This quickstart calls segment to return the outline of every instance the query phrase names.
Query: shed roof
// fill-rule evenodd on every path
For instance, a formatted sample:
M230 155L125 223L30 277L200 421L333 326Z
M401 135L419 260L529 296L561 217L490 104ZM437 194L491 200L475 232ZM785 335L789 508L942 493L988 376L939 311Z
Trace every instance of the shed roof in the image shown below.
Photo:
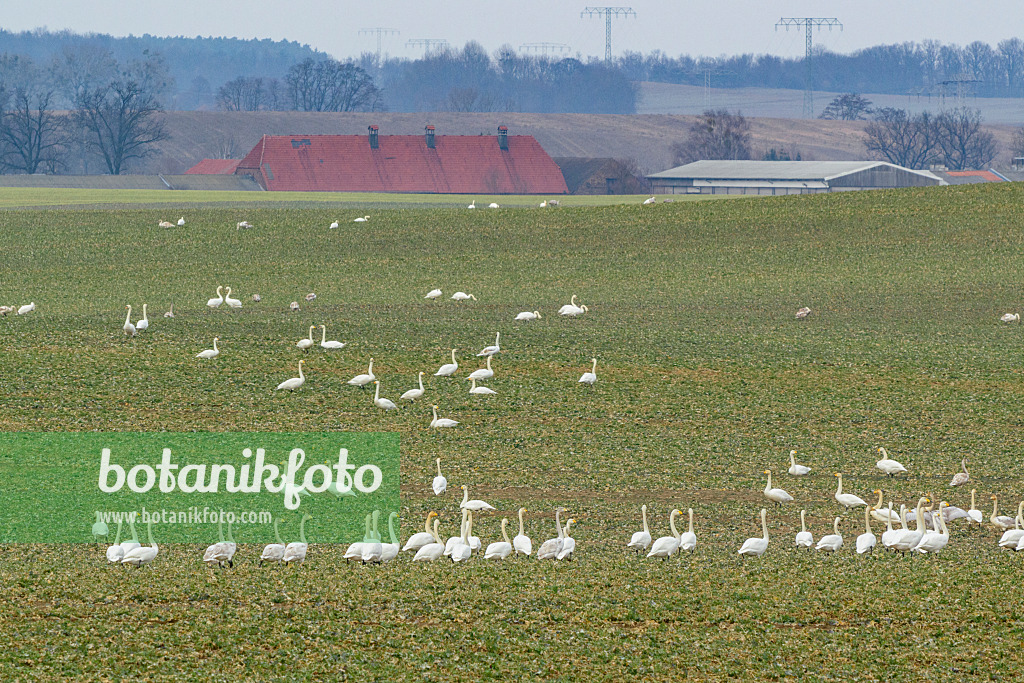
M267 190L495 194L563 194L568 190L558 167L532 136L507 136L508 150L501 150L497 135L455 136L435 135L435 148L427 147L425 135L378 135L378 148L372 149L367 135L266 136L239 163L236 173L257 174Z
M229 175L234 173L240 161L239 159L204 159L185 171L185 174L220 174Z
M747 179L772 180L791 180L826 181L842 176L881 166L888 166L935 179L933 174L922 171L916 171L880 161L758 161L736 160L702 160L650 175L648 178L692 178L742 180Z

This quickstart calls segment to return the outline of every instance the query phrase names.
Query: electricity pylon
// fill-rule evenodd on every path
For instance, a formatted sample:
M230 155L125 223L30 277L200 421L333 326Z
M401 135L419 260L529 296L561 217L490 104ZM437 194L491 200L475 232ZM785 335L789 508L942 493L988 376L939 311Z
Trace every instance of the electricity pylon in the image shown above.
M606 22L606 38L605 59L606 63L610 63L612 58L611 43L611 34L612 18L621 16L626 17L631 16L636 17L636 12L630 7L617 7L605 6L603 7L586 7L581 13L581 18L585 16L597 16L604 15Z
M396 29L379 27L375 27L373 28L366 28L358 30L360 35L365 34L376 35L377 45L376 54L377 62L379 65L382 55L382 37L385 35L400 34L400 31Z
M788 32L789 27L806 27L805 74L805 86L803 102L803 117L808 118L814 118L813 89L812 31L816 27L827 26L831 32L832 26L837 26L842 30L843 26L837 18L781 18L775 25L776 30L781 26L785 27Z

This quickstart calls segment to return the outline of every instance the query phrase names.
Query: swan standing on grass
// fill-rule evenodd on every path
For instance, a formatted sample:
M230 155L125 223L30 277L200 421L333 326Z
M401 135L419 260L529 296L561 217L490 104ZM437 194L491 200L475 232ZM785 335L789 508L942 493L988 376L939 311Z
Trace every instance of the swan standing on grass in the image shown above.
M794 499L788 492L780 488L771 488L771 471L766 469L763 473L767 475L767 482L763 492L765 497L779 505L785 502L790 502Z
M521 321L526 321L538 319L542 317L538 311L528 312L530 311L525 311L517 314L514 320Z
M842 476L839 472L834 474L838 479L837 490L834 496L835 500L848 509L859 506L866 506L867 504L863 499L853 494L843 493L842 488Z
M36 307L33 301L29 304L20 306L17 311L17 315L23 315L28 313L34 311Z
M452 376L458 369L458 364L455 359L456 349L452 349L451 356L452 354L452 362L444 364L434 374L434 376Z
M935 524L939 527L940 531L931 533L922 538L915 550L922 553L927 553L938 554L948 543L949 539L949 535L943 515L940 513L934 513Z
M179 218L177 222L177 226L180 227L184 226L186 222L183 216Z
M795 461L796 450L790 450L790 458L791 466L788 471L789 474L793 476L804 476L809 474L811 470L810 468L802 465L798 465Z
M447 479L442 475L440 464L441 460L438 456L436 460L437 475L433 478L432 485L432 489L435 495L439 496L445 493L447 488Z
M596 370L597 361L596 358L592 358L592 370L588 372L583 373L577 383L584 383L592 386L597 381Z
M627 548L635 550L638 555L641 550L646 550L652 541L651 535L649 531L647 519L647 507L644 503L641 507L643 530L633 533L630 540L627 544Z
M800 547L811 548L814 544L813 535L806 529L805 518L806 510L801 510L801 531L796 534L795 541L795 546Z
M475 200L476 199L472 200L471 204L467 206L467 209L475 209Z
M216 291L217 293L217 297L209 299L206 305L212 309L217 308L223 304L224 300L222 293L223 286L218 286Z
M129 519L128 523L131 536L130 540L121 543L122 556L132 550L141 547L141 543L139 542L136 528L134 522L134 513L128 517Z
M585 307L577 305L576 302L577 295L572 295L570 304L563 305L558 312L560 315L567 316L575 316L579 315L587 310Z
M232 289L231 287L226 287L226 293L224 296L224 301L229 307L233 308L238 309L242 307L242 303L240 300L231 298L230 296Z
M447 540L444 545L443 556L450 556L454 549L463 542L462 536L465 532L468 510L463 509L461 513L461 519L459 535L450 537ZM468 537L466 541L468 544Z
M477 357L488 357L488 360L496 353L501 351L499 342L500 338L500 331L496 335L495 344L484 347L477 355Z
M433 417L430 424L430 428L444 428L453 427L460 423L457 421L447 418L438 418L437 413L438 405L432 405Z
M223 519L218 517L218 527L219 541L208 546L203 555L203 562L211 566L215 562L222 567L222 563L217 556L223 554L227 542L225 538L223 527Z
M501 525L501 533L504 541L490 543L487 547L484 554L484 559L502 560L506 559L513 551L512 545L507 535L506 527L508 522L507 518L503 518Z
M437 532L439 523L439 519L435 519L432 531L433 542L422 546L417 551L413 559L414 562L421 561L434 561L441 557L445 549L445 545L441 542Z
M976 489L971 489L971 505L967 512L969 520L980 525L983 521L983 513L978 509L976 507L975 503Z
M749 538L744 542L738 552L738 554L744 557L751 556L759 557L766 551L769 543L769 537L766 522L766 509L762 507L760 514L763 536L760 538L755 537Z
M308 549L308 543L304 532L304 528L306 521L312 519L311 515L304 513L300 522L299 541L287 544L282 560L284 564L296 563L303 564L306 558Z
M305 377L302 371L302 366L305 361L300 359L298 366L299 376L284 381L277 386L275 390L288 390L293 391L301 387L305 381Z
M320 343L320 346L325 349L342 349L346 344L335 340L326 340L326 329L325 325L320 325L322 332L322 339Z
M1006 313L1000 319L1001 321L1006 323L1015 322L1020 322L1020 314Z
M106 556L109 563L119 563L123 556L124 552L120 544L120 538L122 530L122 520L118 518L115 540L113 544L106 549Z
M258 565L262 567L264 562L273 562L280 563L283 559L286 547L283 540L280 536L278 527L279 519L275 517L274 522L274 533L276 542L266 545L262 552Z
M1006 530L1002 536L998 544L1001 547L1006 547L1011 549L1015 549L1018 541L1024 534L1024 519L1022 519L1022 513L1024 513L1024 500L1019 505L1017 515L1014 522L1014 528Z
M969 474L966 465L966 458L962 458L962 472L959 472L954 475L949 485L952 487L962 485L969 481Z
M811 309L808 307L803 307L797 310L796 315L795 314L796 319L804 319L808 317L811 313Z
M472 294L469 294L459 291L458 291L451 296L451 300L461 301L473 299L474 301L478 299Z
M361 374L354 377L347 382L350 385L359 386L361 387L377 379L373 372L373 366L374 360L371 356L369 363L367 374Z
M576 546L575 539L571 535L571 526L576 520L571 518L567 522L564 529L562 547L554 559L561 561L564 560L572 561Z
M491 366L491 358L493 357L488 355L485 368L478 369L472 372L467 378L468 379L484 380L494 376L494 372Z
M465 511L466 519L462 529L461 542L454 547L449 557L453 563L461 562L470 559L473 549L471 544L473 517L472 511Z
M349 560L356 559L361 559L364 545L373 541L373 537L371 530L371 523L372 513L366 513L364 520L364 533L363 540L351 544L347 547L343 557L347 564Z
M329 229L337 229L339 226L339 222L336 220L329 225Z
M497 394L497 392L487 387L481 386L477 387L475 378L470 378L472 383L469 392L470 394L481 395L493 395Z
M443 293L441 289L435 288L428 292L428 293L423 297L427 299L434 300L442 296Z
M1015 525L1015 520L1005 515L1001 516L997 515L997 508L998 502L996 494L990 497L993 502L993 511L990 517L990 523L997 528L1005 530Z
M519 533L513 540L513 547L516 552L527 557L532 556L532 541L524 532L523 514L528 510L524 507L521 507L518 512L519 522Z
M891 516L892 520L896 521L900 520L897 514L891 511L891 504L888 510L884 509L882 505L883 501L883 493L881 489L876 489L873 492L878 494L878 502L873 506L869 506L871 516L875 519L882 523L887 522Z
M153 538L152 531L152 522L150 519L147 523L147 530L149 546L141 546L126 552L120 562L132 566L139 567L150 564L157 556L159 549Z
M893 549L902 553L905 553L914 549L924 536L925 526L923 516L922 507L930 501L927 497L921 497L918 502L915 512L916 516L916 529L912 530L907 529L900 533L893 544Z
M843 539L839 531L840 517L836 517L834 521L834 533L826 535L820 538L815 548L817 550L825 550L833 553L839 550L843 544Z
M491 202L488 206L488 208L495 209L500 208L499 204L495 203L496 202Z
M680 539L679 550L692 553L695 549L697 541L693 528L693 512L692 508L688 508L688 531L680 535Z
M354 219L353 218L353 222L366 222L369 220L370 216L365 216L361 217L358 217Z
M391 512L388 519L389 543L382 543L381 562L388 562L394 559L399 554L399 542L394 529L394 521L400 517L397 512Z
M360 558L363 565L368 562L375 563L380 563L383 551L383 547L378 529L378 523L380 514L380 510L374 510L372 514L372 526L371 537L368 541L365 537L361 547L361 553Z
M170 309L166 312L164 313L164 317L173 319L175 316L173 310L173 300L170 305Z
M856 550L858 554L872 551L876 544L876 538L871 529L870 524L870 508L865 507L865 533L858 536L856 540Z
M901 532L900 530L894 530L892 526L892 521L894 513L892 509L892 501L888 505L888 515L886 518L886 530L882 535L881 540L884 548L890 550L894 550L894 544ZM900 516L896 515L896 519Z
M468 487L465 485L460 486L465 494L460 504L460 508L472 511L492 511L496 509L482 500L476 499L470 500L469 498Z
M677 515L681 514L681 510L675 509L670 513L670 522L671 536L666 536L660 537L654 541L646 558L657 557L667 559L678 550L680 543L681 537L675 525L675 520Z
M890 477L902 472L907 472L906 468L900 463L893 459L890 459L884 447L880 447L876 450L882 455L882 458L876 462L876 467Z
M380 398L379 393L379 381L374 380L375 388L375 393L373 401L374 405L386 411L393 410L397 407L391 400L384 398Z
M308 338L301 339L296 343L296 347L301 350L307 351L314 345L313 332L315 325L311 325L309 328L309 334Z
M148 314L147 312L148 304L144 303L143 308L143 318L137 322L135 326L138 331L141 332L148 329L149 325Z
M564 539L564 532L560 522L560 512L564 509L559 507L555 512L555 522L558 536L547 540L542 543L537 553L537 558L541 560L546 559L555 559L562 548Z
M434 536L431 532L431 519L437 517L436 511L430 511L425 519L425 532L419 532L410 536L405 545L403 546L402 551L415 551L434 541Z
M196 355L197 358L206 359L212 359L217 357L220 352L217 346L217 343L219 340L218 336L213 339L213 348L204 350Z
M424 395L425 391L422 381L423 375L426 374L422 371L418 373L418 379L419 387L411 389L405 392L400 396L400 400L404 400L415 401L415 399L420 398Z
M130 319L132 307L129 305L126 306L127 312L126 319L122 329L126 335L132 337L136 336L137 332L135 325L133 325Z

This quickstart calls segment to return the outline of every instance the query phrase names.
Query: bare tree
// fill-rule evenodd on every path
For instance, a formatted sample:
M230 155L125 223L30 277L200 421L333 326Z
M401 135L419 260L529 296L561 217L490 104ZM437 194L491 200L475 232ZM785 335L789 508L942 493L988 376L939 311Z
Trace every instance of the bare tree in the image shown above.
M1016 130L1011 141L1011 151L1014 157L1024 157L1024 127L1023 127Z
M63 118L57 115L52 106L55 96L55 88L45 72L37 67L29 57L5 55L0 58L0 167L3 171L21 173L56 172L63 164L65 150Z
M739 112L733 114L724 109L715 111L707 110L690 126L687 139L682 142L674 143L671 147L675 164L680 165L703 159L750 159L752 154L750 146L750 124Z
M316 62L309 58L291 67L284 79L294 108L300 111L365 111L374 109L379 105L380 92L369 75L361 68L350 62L340 62L328 59Z
M220 108L227 111L258 111L264 105L264 88L263 79L259 77L239 77L223 84L217 91L217 103Z
M161 116L163 109L157 96L167 87L167 79L158 60L131 64L112 81L101 86L88 89L79 96L72 116L75 123L83 132L87 145L101 156L109 174L119 175L130 160L143 158L156 152L153 144L169 138Z
M865 146L869 154L898 165L913 169L924 168L937 157L937 131L934 124L934 117L926 111L912 117L905 109L883 108L875 111L875 119L865 127Z
M856 93L848 93L835 97L823 111L819 118L829 120L841 120L848 121L861 120L871 113L871 101Z
M49 68L53 81L66 104L72 108L80 96L109 82L117 76L118 64L109 49L95 45L85 43L72 46L67 44L54 59Z
M945 165L952 170L978 169L989 165L997 154L997 147L993 135L981 128L981 111L964 108L959 108L943 112L935 119L938 145L942 152Z

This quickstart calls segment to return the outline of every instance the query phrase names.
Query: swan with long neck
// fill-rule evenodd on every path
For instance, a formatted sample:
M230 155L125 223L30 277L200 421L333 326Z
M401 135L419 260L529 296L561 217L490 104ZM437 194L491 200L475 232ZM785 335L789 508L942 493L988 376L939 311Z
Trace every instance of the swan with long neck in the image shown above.
M296 347L304 351L308 351L314 344L313 332L315 328L315 325L310 325L307 338L303 338L296 342Z
M692 553L695 549L697 542L693 527L693 512L692 508L688 508L687 512L688 516L688 531L680 535L679 550Z
M482 500L477 499L469 500L468 488L465 484L461 486L464 492L464 496L460 504L460 508L467 509L471 511L479 511L483 510L492 511L496 509Z
M122 520L118 519L115 539L114 543L107 548L106 552L106 556L109 563L118 563L123 557L124 551L120 544L120 540L122 529Z
M127 336L133 337L137 335L137 330L135 326L131 321L131 314L132 308L129 304L126 307L127 310L126 319L122 329Z
M385 398L380 398L379 392L380 392L379 380L374 380L375 388L375 393L373 403L377 407L387 411L396 409L397 405L390 400Z
M532 556L532 541L524 532L524 527L523 514L528 511L525 507L521 507L518 512L519 524L519 533L513 540L513 546L516 552L527 557Z
M474 371L465 379L470 380L474 379L481 380L490 378L494 376L494 372L491 365L492 356L488 355L486 362L486 367Z
M131 566L140 567L150 564L157 556L159 549L152 535L152 520L147 520L147 531L149 546L141 546L127 552L121 560L122 563Z
M441 459L438 457L436 461L437 474L432 481L432 489L435 495L438 496L444 494L447 488L447 480L442 473L440 465Z
M229 307L238 309L242 307L242 303L240 300L232 298L230 296L232 289L231 287L226 287L226 293L224 296L224 301Z
M484 347L476 356L481 357L487 356L488 358L492 356L496 353L500 352L500 346L499 342L500 336L500 331L496 335L495 344Z
M660 537L653 542L650 550L647 554L647 558L656 557L660 557L666 560L670 557L678 550L680 543L680 535L675 525L675 519L682 512L675 508L670 515L670 525L671 535Z
M760 516L763 534L761 538L754 537L746 539L737 553L744 557L759 557L766 551L769 543L769 538L766 521L767 510L763 507L760 512Z
M470 543L470 539L472 535L473 514L471 510L466 511L467 516L466 523L462 531L461 542L453 549L450 557L453 563L468 560L472 553L472 547Z
M320 325L322 333L322 338L320 344L321 347L325 349L342 349L346 344L335 340L326 340L326 325Z
M560 522L560 513L564 508L556 508L555 515L555 522L558 536L544 541L538 550L537 559L554 559L562 549L564 535L564 531Z
M408 538L406 543L402 548L403 551L413 551L418 550L424 546L434 541L434 537L431 531L431 519L437 517L437 512L431 511L427 515L424 527L425 531L414 534Z
M856 540L856 550L858 554L872 551L876 544L876 538L871 529L870 524L870 509L865 506L865 533L858 536Z
M1024 534L1024 519L1022 519L1022 512L1024 512L1024 500L1019 505L1017 515L1015 519L1015 527L1004 532L998 543L999 547L1015 550L1019 540Z
M903 531L898 537L892 547L903 554L914 549L924 536L925 528L922 509L924 505L931 501L926 497L920 497L916 509L916 529Z
M259 562L259 566L262 566L264 562L275 562L280 563L283 559L286 547L279 533L279 518L274 518L274 527L275 543L267 544L263 550Z
M820 538L815 548L817 550L824 550L830 552L836 552L843 546L843 539L839 531L840 516L834 519L834 532Z
M371 357L369 360L369 364L367 373L358 375L354 377L347 382L350 385L359 386L361 387L377 379L373 372L374 359Z
M209 299L206 305L210 308L217 308L224 303L224 299L222 295L223 286L218 286L216 291L217 293L217 297Z
M783 503L792 501L793 497L787 492L780 488L772 488L771 483L771 479L772 475L770 470L765 470L764 472L767 476L767 482L763 493L765 497L774 502L779 506Z
M891 511L891 505L888 510L883 507L883 493L881 489L875 489L874 493L878 494L878 500L876 504L872 506L869 506L871 518L872 517L881 523L885 523L889 520L889 516L892 515L894 520L898 520L898 515L897 515Z
M966 466L966 458L962 458L961 464L962 466L962 471L955 474L950 482L950 486L957 486L965 484L969 481L969 473Z
M496 395L497 392L487 387L481 386L477 386L475 378L471 378L471 387L469 393L473 395Z
M802 465L798 465L795 461L796 450L790 450L790 458L791 466L788 471L789 474L793 476L804 476L810 473L810 468Z
M217 357L220 352L217 346L217 343L219 340L218 336L213 339L213 348L204 350L195 356L201 359L212 359Z
M457 371L459 366L455 358L455 356L457 349L452 349L451 353L452 361L453 362L444 364L434 374L434 376L452 376Z
M847 493L843 493L842 488L842 477L841 473L834 473L838 480L836 492L834 496L835 500L848 509L860 506L865 506L868 504L862 499L855 495Z
M361 560L363 564L370 563L380 563L382 558L383 550L383 546L378 528L380 511L375 509L371 515L372 523L370 535L372 537L368 540L364 537L361 553Z
M632 549L638 554L642 550L646 550L651 545L652 540L648 525L647 516L647 507L645 503L641 507L643 531L638 531L633 533L630 540L627 544L627 548Z
M506 527L508 522L507 518L503 518L501 525L501 532L503 540L499 542L494 542L488 545L484 554L484 559L502 560L506 559L513 551L512 544L507 535Z
M382 543L381 562L388 562L394 559L398 555L400 546L399 541L394 528L394 521L399 518L398 512L390 512L388 520L389 543Z
M414 557L413 561L433 561L441 557L445 549L445 545L441 543L438 531L439 520L435 518L432 531L433 541L419 548Z
M1016 523L1014 519L1004 515L1001 516L997 514L998 510L997 509L998 501L997 496L993 495L992 494L991 499L993 503L993 511L990 517L990 523L997 528L1004 530L1011 528Z
M915 548L917 552L937 554L948 544L949 539L949 535L943 514L941 514L942 508L941 504L938 512L933 513L933 521L939 531L928 534L921 540Z
M447 418L438 418L437 413L438 405L433 405L432 408L433 414L433 418L430 424L430 428L443 428L454 427L459 424L457 421Z
M577 383L584 383L592 386L597 380L596 371L597 359L592 357L592 367L591 371L583 373Z
M425 373L421 371L418 375L418 379L419 387L411 389L403 393L400 397L401 400L415 401L415 399L421 398L425 392L422 379Z
M301 387L305 381L305 377L302 371L302 366L305 361L303 360L299 360L298 367L299 376L284 381L277 386L275 390L288 390L293 391Z
M795 545L798 547L811 548L814 544L813 535L806 529L805 518L806 510L801 510L801 531L796 534L795 541Z
M576 545L575 540L571 535L571 525L575 523L575 519L570 518L566 523L563 534L563 542L562 547L554 559L559 561L564 560L572 561Z
M218 542L208 546L204 553L203 562L210 565L216 562L218 566L222 566L221 561L217 559L218 555L223 554L226 542L223 527L223 519L218 517L218 530L219 538Z
M876 467L891 478L897 474L907 472L906 468L899 462L889 457L884 447L878 447L878 452L883 457L876 462Z
M143 318L136 323L135 328L140 332L148 329L149 325L148 314L147 312L148 304L144 303L143 308Z
M305 561L308 550L308 543L304 531L306 521L312 519L312 516L304 513L300 519L299 541L287 544L282 560L285 564L296 563L301 564Z
M895 514L892 510L892 502L888 503L889 516L886 520L886 530L882 535L882 541L883 547L889 550L893 550L895 542L901 532L898 530L894 530L892 524L892 515ZM897 519L900 515L896 515Z

